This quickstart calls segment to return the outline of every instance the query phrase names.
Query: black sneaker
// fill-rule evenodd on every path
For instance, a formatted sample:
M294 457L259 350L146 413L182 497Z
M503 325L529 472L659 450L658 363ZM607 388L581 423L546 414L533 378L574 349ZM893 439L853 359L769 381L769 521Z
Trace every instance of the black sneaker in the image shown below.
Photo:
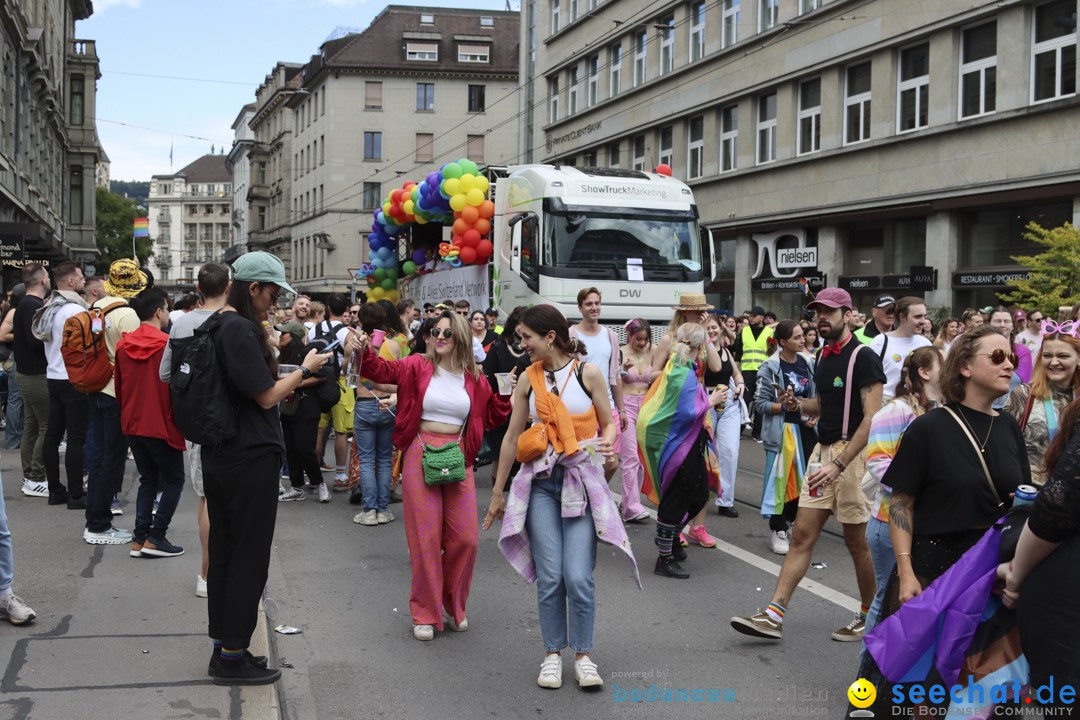
M682 568L680 564L675 560L674 556L659 556L657 560L654 572L657 575L679 579L686 579L690 577L690 573Z
M69 497L66 491L61 493L49 493L48 501L48 505L62 505L69 502Z
M361 489L358 487L351 492L349 499L349 503L353 505L361 505L363 501L363 494Z
M729 506L719 506L717 510L719 515L723 517L734 518L738 518L739 514L737 510L733 507Z
M184 548L172 544L163 536L159 538L148 537L142 548L142 555L156 557L174 557L184 554Z
M76 497L69 497L66 502L67 508L75 510L85 510L87 507L86 495ZM50 502L51 504L51 497Z
M672 548L672 555L673 559L679 562L686 560L688 556L686 551L679 542L674 542Z
M262 685L274 683L281 677L281 670L276 668L261 667L250 660L247 654L240 661L220 661L210 669L210 674L215 685Z
M245 649L244 656L248 662L260 668L267 668L269 659L265 656L255 656ZM208 675L213 676L215 668L220 664L221 648L216 648L213 652L208 665Z

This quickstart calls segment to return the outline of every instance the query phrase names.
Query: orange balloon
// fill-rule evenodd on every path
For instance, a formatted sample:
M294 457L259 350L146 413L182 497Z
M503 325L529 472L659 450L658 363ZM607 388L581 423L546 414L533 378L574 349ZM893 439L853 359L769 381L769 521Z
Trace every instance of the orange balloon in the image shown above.
M473 226L480 217L478 207L468 206L461 211L461 217L469 226Z
M489 219L493 217L495 213L495 207L493 202L489 200L484 200L477 208L479 212L479 217Z
M479 218L476 222L473 227L482 236L489 234L491 230L491 224L490 220L483 218Z
M463 218L459 218L454 221L452 228L452 233L456 236L462 234L471 228L471 224L467 223Z

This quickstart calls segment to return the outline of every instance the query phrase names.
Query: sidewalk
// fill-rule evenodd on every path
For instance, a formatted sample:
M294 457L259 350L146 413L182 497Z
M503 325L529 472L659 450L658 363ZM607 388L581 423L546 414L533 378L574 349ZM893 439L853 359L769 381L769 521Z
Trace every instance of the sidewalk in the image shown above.
M83 541L84 512L47 504L47 499L24 497L18 450L4 450L0 462L4 495L14 547L14 591L36 611L37 620L20 628L0 620L0 652L7 660L0 683L0 719L165 718L203 717L254 720L274 720L279 717L276 685L247 688L215 686L205 672L212 649L206 634L206 601L194 595L200 560L196 518L197 497L187 484L168 537L186 550L179 558L130 558L128 546L92 546ZM137 482L134 462L129 459L121 502L126 514L115 518L115 526L130 530L133 526ZM252 653L271 655L263 617L253 639Z

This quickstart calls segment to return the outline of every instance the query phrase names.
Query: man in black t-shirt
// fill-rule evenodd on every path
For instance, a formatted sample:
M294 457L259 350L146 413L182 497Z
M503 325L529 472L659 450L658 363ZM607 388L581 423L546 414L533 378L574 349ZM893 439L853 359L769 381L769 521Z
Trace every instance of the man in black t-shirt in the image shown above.
M31 329L33 317L36 311L43 307L44 299L51 290L50 278L44 267L36 262L22 268L21 277L27 292L16 308L13 327L14 340L13 348L16 364L17 381L23 398L24 415L23 434L20 447L23 476L22 493L32 497L49 497L43 458L44 443L48 421L49 400L46 376L47 361L43 342L34 336Z
M869 514L869 502L859 486L865 471L865 453L871 419L880 407L885 376L880 359L853 336L849 328L852 301L847 291L827 287L806 309L815 311L819 335L825 343L814 371L818 398L802 400L784 392L779 400L788 411L819 416L818 428L819 444L805 458L810 463L799 500L799 512L790 549L785 558L772 599L767 608L750 617L733 617L731 626L739 632L757 637L780 639L786 607L796 587L805 575L817 540L826 521L834 514L842 525L846 544L854 562L862 606L859 614L845 627L833 632L832 639L839 641L859 641L863 636L866 616L875 593L874 568L865 535Z

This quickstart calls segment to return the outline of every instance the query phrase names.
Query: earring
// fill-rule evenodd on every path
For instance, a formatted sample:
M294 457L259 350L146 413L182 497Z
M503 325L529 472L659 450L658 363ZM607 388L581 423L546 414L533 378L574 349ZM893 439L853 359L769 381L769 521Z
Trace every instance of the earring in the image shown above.
M550 342L547 343L547 348L549 352L553 349L553 344Z

